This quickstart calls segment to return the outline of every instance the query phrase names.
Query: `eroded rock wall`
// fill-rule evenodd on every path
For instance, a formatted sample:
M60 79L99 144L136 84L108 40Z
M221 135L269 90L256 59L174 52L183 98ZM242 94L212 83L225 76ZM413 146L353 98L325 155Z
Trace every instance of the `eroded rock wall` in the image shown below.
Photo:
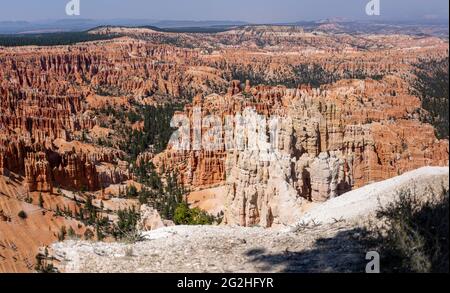
M284 121L279 131L276 159L264 159L262 152L252 149L226 150L225 145L217 152L169 150L155 158L157 165L171 166L178 171L184 183L194 188L204 188L220 184L229 184L224 222L228 224L270 226L289 223L301 214L302 206L306 201L323 202L366 184L386 179L423 166L448 166L448 141L436 139L431 125L420 122L417 114L421 103L416 97L409 95L405 84L395 77L389 77L382 81L343 81L316 89L307 88L289 89L282 87L255 86L244 91L234 82L226 95L213 95L196 99L193 104L201 108L203 113L216 114L224 121L226 115L241 113L249 107L268 119L279 115ZM186 107L187 116L192 120L192 105ZM262 132L270 131L267 126ZM209 129L201 129L204 134ZM245 136L247 142L251 137Z

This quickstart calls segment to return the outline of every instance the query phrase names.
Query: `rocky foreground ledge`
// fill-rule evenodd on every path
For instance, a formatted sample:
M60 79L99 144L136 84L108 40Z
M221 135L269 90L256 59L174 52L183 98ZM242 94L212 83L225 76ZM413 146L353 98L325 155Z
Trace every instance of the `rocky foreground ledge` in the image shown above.
M352 224L344 223L307 228L291 232L270 229L256 228L197 226L192 227L182 226L164 228L145 234L146 240L132 244L118 243L94 243L71 241L54 244L52 248L52 255L59 261L55 264L61 272L85 272L118 273L135 272L139 273L170 272L196 273L209 272L296 272L319 271L347 271L362 270L361 262L365 256L354 237L358 237L357 232L351 233ZM323 243L317 246L319 239L323 239Z
M258 227L202 226L182 226L168 227L143 233L144 241L130 244L124 243L100 243L76 241L68 241L53 244L50 248L50 253L54 260L54 265L62 272L212 272L364 272L366 249L360 244L361 228L377 209L380 203L385 204L393 200L398 189L414 188L418 194L426 194L430 189L449 188L449 168L435 168L425 167L383 182L372 184L314 207L296 224L289 227L274 229L266 229Z

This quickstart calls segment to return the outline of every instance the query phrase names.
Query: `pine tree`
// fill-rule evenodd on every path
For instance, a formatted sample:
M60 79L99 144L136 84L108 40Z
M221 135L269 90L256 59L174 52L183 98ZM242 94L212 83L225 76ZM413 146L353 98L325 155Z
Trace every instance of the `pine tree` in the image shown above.
M42 196L42 193L39 193L38 203L39 207L44 208L44 200Z
M59 241L63 241L65 240L65 236L67 235L66 227L64 226L63 225L60 229L60 232L58 234L58 239Z
M76 235L75 230L71 227L73 226L70 226L67 233L69 237L74 238Z
M96 230L97 238L98 241L102 241L105 237L105 236L102 232L100 228L97 226Z
M91 240L94 236L93 232L89 229L86 229L85 233L84 234L85 239L87 240Z

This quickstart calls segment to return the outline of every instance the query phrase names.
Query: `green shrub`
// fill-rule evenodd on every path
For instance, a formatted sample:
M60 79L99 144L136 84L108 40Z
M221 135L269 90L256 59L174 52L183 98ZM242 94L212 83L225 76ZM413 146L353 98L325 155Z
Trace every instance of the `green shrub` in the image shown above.
M67 232L68 237L72 239L76 238L77 236L75 230L70 226Z
M23 210L19 212L18 215L21 219L26 219L27 217L26 211L25 213Z
M431 197L419 197L414 191L406 190L398 192L398 197L396 201L380 209L377 213L377 218L383 221L382 227L377 227L376 234L372 240L376 245L382 259L382 270L385 272L444 273L449 271L449 193L447 189L439 193L432 192Z
M214 216L212 216L203 211L198 208L190 208L187 203L184 202L179 204L175 210L174 216L174 220L175 224L180 225L209 225L214 224L215 220Z
M190 218L190 210L188 206L189 205L182 203L184 204L177 205L179 206L175 209L174 218L173 217L175 224L180 225L184 225L189 224Z

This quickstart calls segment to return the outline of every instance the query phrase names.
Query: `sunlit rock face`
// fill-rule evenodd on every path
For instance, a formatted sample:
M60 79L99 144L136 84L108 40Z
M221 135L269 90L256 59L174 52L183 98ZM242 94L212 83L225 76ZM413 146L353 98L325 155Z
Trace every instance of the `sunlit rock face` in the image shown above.
M431 125L421 123L416 114L420 106L420 100L408 93L406 86L400 79L391 77L381 81L342 81L316 89L307 88L291 89L280 87L255 86L245 91L233 83L226 95L212 95L195 99L194 104L186 106L186 116L193 121L192 106L201 107L203 113L216 114L223 122L229 114L233 117L249 108L268 120L274 117L282 117L283 122L278 129L276 156L270 160L263 156L263 152L249 148L229 150L224 147L216 152L198 151L179 151L170 149L158 156L155 161L158 165L171 166L179 172L186 185L196 188L203 188L223 184L231 186L227 195L224 223L247 226L260 225L266 227L290 223L300 216L304 202L323 202L366 184L386 179L423 166L448 166L448 141L436 139ZM251 131L245 130L244 140L249 141ZM262 131L269 132L269 125Z

